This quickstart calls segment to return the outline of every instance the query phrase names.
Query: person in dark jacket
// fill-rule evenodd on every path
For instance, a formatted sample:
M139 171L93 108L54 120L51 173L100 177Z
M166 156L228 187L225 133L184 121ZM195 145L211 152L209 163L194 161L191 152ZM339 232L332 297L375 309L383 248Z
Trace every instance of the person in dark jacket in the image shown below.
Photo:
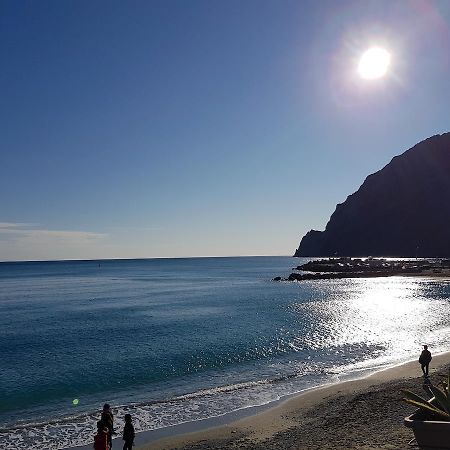
M125 442L123 448L123 450L132 450L132 447L134 444L135 433L133 424L132 423L132 418L130 414L125 414L125 423L123 433L123 439Z
M428 377L429 369L429 363L431 362L432 358L430 351L428 349L427 345L423 345L424 350L421 353L420 357L419 358L419 362L421 365L422 370L424 375L424 377Z
M114 429L114 420L112 412L109 404L107 403L103 406L103 410L101 416L101 420L103 423L108 429L108 437L109 449L112 449L112 435L115 434Z

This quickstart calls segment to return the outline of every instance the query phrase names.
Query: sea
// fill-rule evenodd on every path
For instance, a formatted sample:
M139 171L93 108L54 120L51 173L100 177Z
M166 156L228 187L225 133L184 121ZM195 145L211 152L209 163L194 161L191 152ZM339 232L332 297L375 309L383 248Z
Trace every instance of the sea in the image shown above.
M91 443L103 403L110 403L120 428L125 413L132 414L136 431L157 430L268 404L313 387L364 376L377 370L417 358L425 342L435 354L450 349L450 281L409 277L363 278L274 283L273 276L286 276L306 259L286 257L210 258L68 261L0 263L0 449L21 450L62 449Z

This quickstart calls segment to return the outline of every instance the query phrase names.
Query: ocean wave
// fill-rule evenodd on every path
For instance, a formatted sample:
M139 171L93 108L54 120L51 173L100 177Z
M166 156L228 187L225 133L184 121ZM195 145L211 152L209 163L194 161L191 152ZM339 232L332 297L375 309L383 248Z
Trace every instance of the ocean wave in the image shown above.
M396 363L393 359L383 357L339 366L326 367L319 364L297 363L297 370L275 377L216 386L164 399L119 405L113 408L116 420L116 430L121 428L123 416L128 413L132 415L136 431L148 431L225 415L234 411L270 403L292 394L325 384L337 382L351 374L356 378ZM96 428L96 423L100 416L100 412L90 412L84 414L67 416L49 421L27 423L0 429L0 449L5 450L46 450L50 448L60 450L92 443Z
M262 405L276 400L292 392L292 386L282 386L287 382L304 377L301 373L294 372L278 377L223 385L188 393L170 398L130 404L114 407L116 422L121 424L122 417L127 413L132 414L136 431L147 431L223 415L239 409ZM42 450L50 448L61 449L87 444L92 442L100 413L91 412L86 414L69 416L44 422L33 422L0 429L0 448L7 450ZM310 375L308 382L296 386L305 388L313 381ZM317 370L315 375L324 376L323 370Z

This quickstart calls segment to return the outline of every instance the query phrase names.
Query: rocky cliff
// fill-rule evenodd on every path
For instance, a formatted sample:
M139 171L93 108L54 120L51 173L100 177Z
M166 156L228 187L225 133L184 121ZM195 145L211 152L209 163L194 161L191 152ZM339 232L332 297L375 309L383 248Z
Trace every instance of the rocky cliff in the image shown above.
M349 195L344 203L338 204L324 231L311 230L302 239L294 256L347 256L444 257L450 257L450 132L428 138L395 158L381 170L368 176L357 192Z

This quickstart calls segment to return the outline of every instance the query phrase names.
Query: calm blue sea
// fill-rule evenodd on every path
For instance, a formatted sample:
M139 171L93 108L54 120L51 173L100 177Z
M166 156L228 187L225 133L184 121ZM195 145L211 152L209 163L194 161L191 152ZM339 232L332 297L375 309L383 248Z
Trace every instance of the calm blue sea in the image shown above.
M417 357L421 344L427 343L433 352L448 350L450 342L450 282L401 277L315 281L296 283L270 281L276 275L287 276L303 259L285 257L243 257L239 258L207 258L0 263L0 449L56 449L88 443L92 438L100 407L106 402L111 403L118 418L127 412L133 414L136 430L149 430L220 415L239 409L264 404L307 388L353 376Z

